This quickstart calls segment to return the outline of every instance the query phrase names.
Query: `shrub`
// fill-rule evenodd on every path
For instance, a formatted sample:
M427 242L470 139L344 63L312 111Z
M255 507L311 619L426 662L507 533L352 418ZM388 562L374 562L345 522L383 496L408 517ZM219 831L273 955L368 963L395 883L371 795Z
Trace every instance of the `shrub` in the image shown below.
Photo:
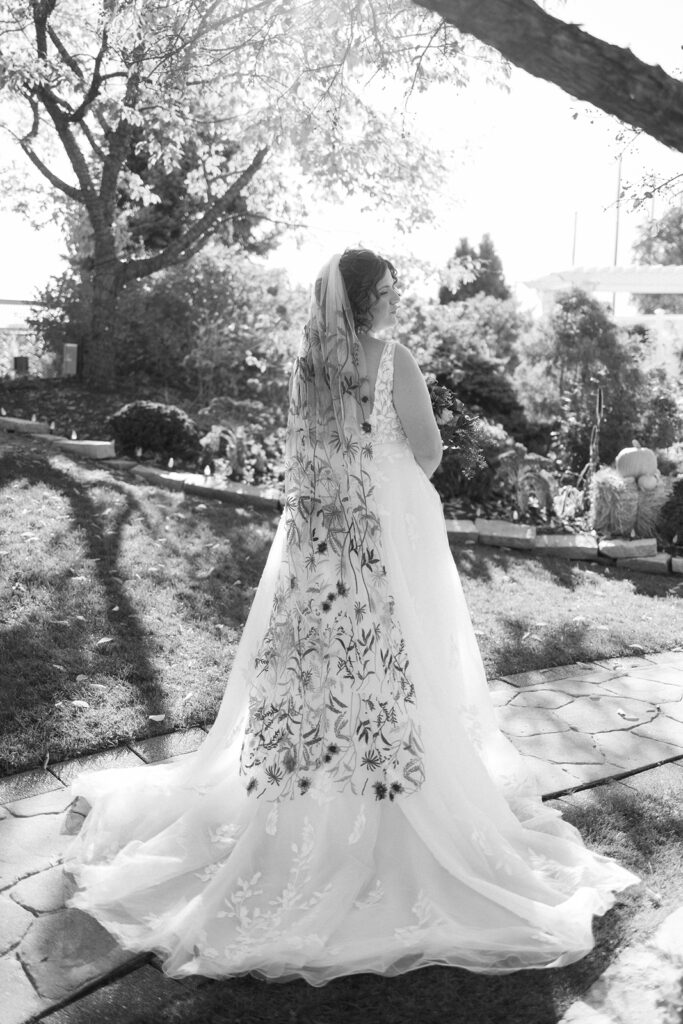
M513 448L502 453L499 458L499 467L495 478L507 489L511 491L517 508L523 515L528 511L530 498L534 495L539 507L549 513L553 511L553 500L558 491L558 484L552 473L553 464L551 460L537 454L530 454L522 444L516 443Z
M502 453L510 449L514 443L512 439L500 424L490 422L484 419L478 419L476 423L476 436L484 461L483 467L477 468L469 475L463 473L461 461L456 451L452 452L446 450L441 464L433 477L433 484L443 500L447 501L459 497L466 498L474 502L483 502L490 498L496 487L496 474Z
M192 419L180 408L151 401L135 401L124 406L107 419L118 449L122 454L134 455L137 448L165 457L173 456L188 459L195 459L201 452L199 429Z
M673 485L672 491L660 510L657 522L657 530L661 538L667 543L674 543L683 544L683 479L679 479Z

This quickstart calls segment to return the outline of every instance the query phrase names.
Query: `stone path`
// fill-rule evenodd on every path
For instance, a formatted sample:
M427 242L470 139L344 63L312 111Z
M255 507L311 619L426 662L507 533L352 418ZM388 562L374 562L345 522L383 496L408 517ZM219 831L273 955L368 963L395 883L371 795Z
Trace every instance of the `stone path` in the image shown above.
M184 756L199 746L206 734L202 729L155 737L107 752L0 779L0 1019L3 1024L23 1024L43 1018L51 1024L117 1024L160 1012L202 981L176 982L163 976L149 956L134 956L121 950L105 931L88 916L64 906L66 895L60 864L63 852L83 820L76 807L67 811L67 784L83 768L158 761ZM491 686L501 726L537 773L545 799L555 799L614 780L627 780L651 766L667 763L683 773L683 650L644 657L623 658L525 673L493 680Z

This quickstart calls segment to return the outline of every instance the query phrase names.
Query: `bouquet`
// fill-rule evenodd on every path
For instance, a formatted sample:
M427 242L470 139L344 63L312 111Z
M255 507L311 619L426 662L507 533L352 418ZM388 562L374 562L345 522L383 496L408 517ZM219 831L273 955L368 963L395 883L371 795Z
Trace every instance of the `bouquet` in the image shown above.
M483 435L481 422L478 417L469 412L466 407L449 388L438 384L434 374L428 372L425 376L436 422L439 427L444 446L444 458L465 477L472 477L476 471L485 467L486 463L482 450Z

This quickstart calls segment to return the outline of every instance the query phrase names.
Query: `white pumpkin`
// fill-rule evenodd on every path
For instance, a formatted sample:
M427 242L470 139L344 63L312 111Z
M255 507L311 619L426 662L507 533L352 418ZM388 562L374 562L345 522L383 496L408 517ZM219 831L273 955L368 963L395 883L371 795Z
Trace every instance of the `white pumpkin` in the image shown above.
M644 474L637 478L637 487L642 491L651 491L655 490L659 482L660 476L657 472L657 474Z
M657 457L652 449L635 446L620 451L615 460L616 469L622 476L639 478L643 476L657 474Z

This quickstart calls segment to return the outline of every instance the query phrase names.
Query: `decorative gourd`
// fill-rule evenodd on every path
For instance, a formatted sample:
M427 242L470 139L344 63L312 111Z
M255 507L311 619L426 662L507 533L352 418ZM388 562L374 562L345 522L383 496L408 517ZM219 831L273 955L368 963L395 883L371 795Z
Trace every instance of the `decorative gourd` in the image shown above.
M655 473L651 474L644 474L637 478L637 487L642 491L651 491L655 490L661 478L660 473Z
M641 447L637 441L632 441L633 447L623 449L617 456L615 462L617 471L624 477L639 477L652 475L657 473L657 459L655 454L651 449Z

